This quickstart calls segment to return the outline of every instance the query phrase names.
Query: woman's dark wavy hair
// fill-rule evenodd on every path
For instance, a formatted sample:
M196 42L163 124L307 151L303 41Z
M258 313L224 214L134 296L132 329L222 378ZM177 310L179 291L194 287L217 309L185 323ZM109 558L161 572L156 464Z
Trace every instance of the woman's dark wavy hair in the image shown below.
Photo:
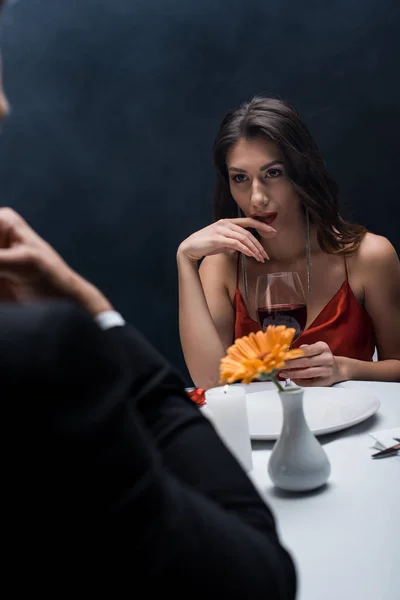
M217 172L214 200L215 219L237 217L237 206L230 192L226 159L228 151L241 138L251 139L260 136L264 136L276 144L282 156L287 177L301 199L304 209L308 209L311 223L316 226L319 245L323 251L332 254L350 254L356 251L367 231L363 226L347 222L339 215L338 186L328 172L317 145L296 111L288 104L280 99L260 97L256 97L249 102L243 103L240 107L229 112L222 121L213 149L214 164Z

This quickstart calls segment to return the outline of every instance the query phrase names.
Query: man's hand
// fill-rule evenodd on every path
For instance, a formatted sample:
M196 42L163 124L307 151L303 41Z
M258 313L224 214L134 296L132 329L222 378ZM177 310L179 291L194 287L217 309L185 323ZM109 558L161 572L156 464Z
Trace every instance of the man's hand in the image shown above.
M112 310L112 306L99 290L72 270L55 250L38 235L25 221L22 217L10 208L0 208L0 300L14 301L24 303L47 298L67 298L75 301L93 315L103 311Z

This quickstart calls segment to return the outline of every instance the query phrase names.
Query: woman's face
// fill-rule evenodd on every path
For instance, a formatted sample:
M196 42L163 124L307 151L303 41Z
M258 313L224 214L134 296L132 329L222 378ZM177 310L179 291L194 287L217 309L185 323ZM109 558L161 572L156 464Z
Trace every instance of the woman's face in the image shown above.
M302 216L301 201L286 176L282 158L278 148L275 143L260 135L251 139L241 138L229 151L227 155L227 163L230 191L235 201L246 216L250 216L271 225L276 229L278 234L284 228L297 227Z

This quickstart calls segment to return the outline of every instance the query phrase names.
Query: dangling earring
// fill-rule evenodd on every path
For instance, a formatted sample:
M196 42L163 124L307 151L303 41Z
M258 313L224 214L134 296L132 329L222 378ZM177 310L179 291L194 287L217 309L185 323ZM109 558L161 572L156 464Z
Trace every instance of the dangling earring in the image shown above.
M307 276L307 281L308 295L310 295L312 290L312 262L311 253L310 230L310 221L309 212L307 208L305 209L306 225L306 254Z
M248 300L248 288L247 273L246 256L242 253L240 253L240 257L242 272L243 281L244 289L245 299ZM242 218L244 216L239 206L237 206L237 210L238 218Z

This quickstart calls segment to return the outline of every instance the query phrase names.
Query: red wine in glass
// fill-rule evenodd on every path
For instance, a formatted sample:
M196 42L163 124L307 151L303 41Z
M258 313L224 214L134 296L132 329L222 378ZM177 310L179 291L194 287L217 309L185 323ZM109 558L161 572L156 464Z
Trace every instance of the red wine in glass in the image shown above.
M256 307L259 325L263 331L270 325L284 325L295 329L295 333L294 340L298 339L305 328L307 320L307 309L304 291L300 278L297 272L281 272L262 275L258 277L256 287Z
M257 310L258 321L262 330L265 331L268 326L272 325L276 326L281 325L295 329L294 341L299 337L304 330L307 319L307 308L305 304L295 303L289 304L279 304L268 306L260 306Z

